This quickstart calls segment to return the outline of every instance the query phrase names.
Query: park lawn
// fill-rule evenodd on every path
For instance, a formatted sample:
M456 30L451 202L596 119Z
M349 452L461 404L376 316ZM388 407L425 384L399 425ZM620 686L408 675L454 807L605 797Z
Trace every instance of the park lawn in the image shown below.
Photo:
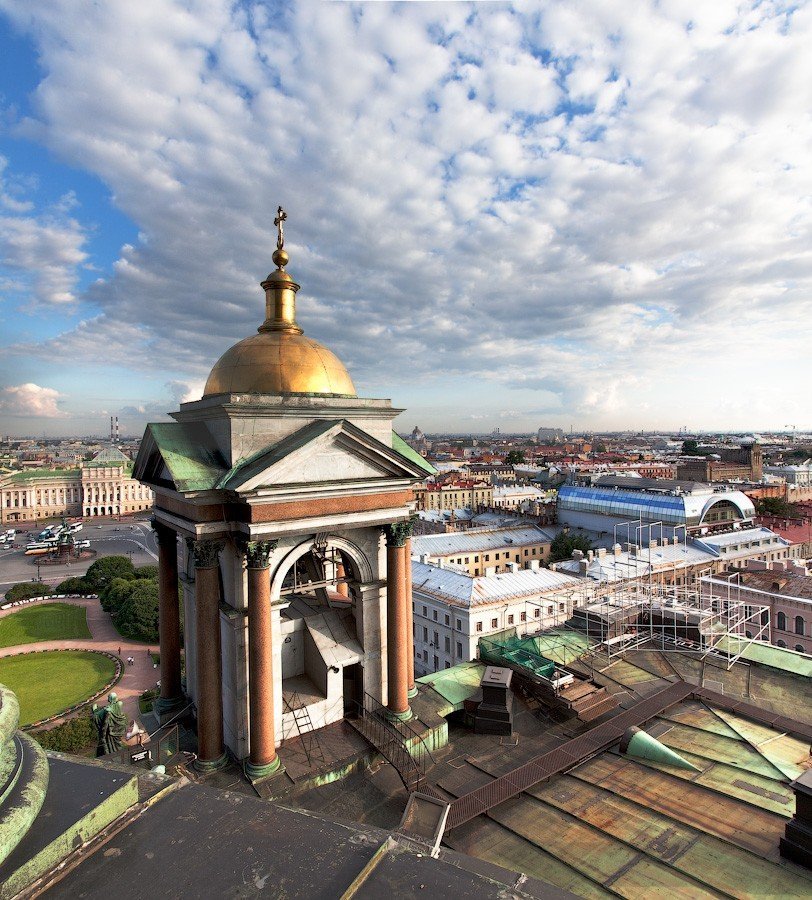
M116 669L114 661L103 654L74 650L68 651L50 651L0 658L0 682L8 686L17 695L20 706L20 726L44 719L88 698L101 689L114 677Z
M86 611L84 607L65 603L46 603L39 605L33 605L0 619L0 647L5 648L29 643L53 640L91 638L86 619Z

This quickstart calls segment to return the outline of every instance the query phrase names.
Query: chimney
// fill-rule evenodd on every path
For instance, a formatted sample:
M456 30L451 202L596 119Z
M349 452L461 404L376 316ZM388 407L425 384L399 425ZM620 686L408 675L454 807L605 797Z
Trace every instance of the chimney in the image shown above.
M585 576L588 572L588 561L585 559L579 559L579 574Z
M117 415L115 418L115 441L117 445L120 441L119 422Z
M616 543L617 544L614 544L612 549L615 556L619 556L622 552L622 548L620 544Z
M654 539L650 541L649 546L651 549L657 548L659 545L659 541L656 539Z
M584 558L584 554L582 550L578 549L574 549L572 553L572 559L577 560L581 560Z
M540 566L539 565L539 560L537 559L532 559L530 562L530 569L533 571L538 571Z
M114 440L114 419L112 415L111 414L110 421L110 438L111 444Z
M785 825L785 836L780 839L779 847L780 855L808 869L812 869L812 769L806 771L793 781L790 785L795 795L795 816Z
M607 552L606 548L599 548L597 551L597 557L602 558L606 556Z
M594 557L594 553L592 550L588 550L586 556L588 562L592 561Z

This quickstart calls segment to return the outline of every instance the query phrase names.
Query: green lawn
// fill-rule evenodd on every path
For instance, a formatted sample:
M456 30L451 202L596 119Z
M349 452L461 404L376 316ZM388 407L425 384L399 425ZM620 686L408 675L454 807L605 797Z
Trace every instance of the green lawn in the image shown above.
M47 603L39 605L33 605L0 619L0 647L8 647L40 641L82 638L91 638L86 619L86 612L83 607L64 603Z
M18 697L20 705L20 724L23 726L55 714L91 696L111 680L115 673L115 663L106 655L85 651L48 651L0 659L0 682L12 689Z

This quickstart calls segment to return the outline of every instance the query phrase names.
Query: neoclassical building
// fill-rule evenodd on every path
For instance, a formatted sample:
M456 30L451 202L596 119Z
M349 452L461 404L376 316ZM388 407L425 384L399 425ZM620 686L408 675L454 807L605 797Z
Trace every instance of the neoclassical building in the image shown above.
M82 463L78 468L62 469L37 469L0 475L0 524L37 520L62 516L79 516L90 517L128 514L148 510L152 505L152 492L150 488L131 477L132 461L114 447L99 451L93 461Z
M327 348L304 336L295 319L297 285L285 269L288 260L281 229L273 259L277 267L263 283L267 314L257 333L232 346L212 368L201 400L182 404L172 423L148 425L133 474L155 492L155 526L159 539L161 678L160 716L183 704L177 581L183 585L186 692L196 705L200 769L220 767L229 751L255 780L267 777L279 769L276 747L295 730L303 709L314 728L337 721L367 694L386 705L392 718L410 717L409 697L414 688L409 536L415 503L413 486L435 471L391 430L398 411L389 400L360 398L344 365Z

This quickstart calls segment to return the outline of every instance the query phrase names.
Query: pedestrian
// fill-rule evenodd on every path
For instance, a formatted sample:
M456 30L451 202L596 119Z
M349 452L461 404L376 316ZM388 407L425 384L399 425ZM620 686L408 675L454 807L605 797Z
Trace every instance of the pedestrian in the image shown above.
M118 655L120 656L122 651L120 645L118 648Z

